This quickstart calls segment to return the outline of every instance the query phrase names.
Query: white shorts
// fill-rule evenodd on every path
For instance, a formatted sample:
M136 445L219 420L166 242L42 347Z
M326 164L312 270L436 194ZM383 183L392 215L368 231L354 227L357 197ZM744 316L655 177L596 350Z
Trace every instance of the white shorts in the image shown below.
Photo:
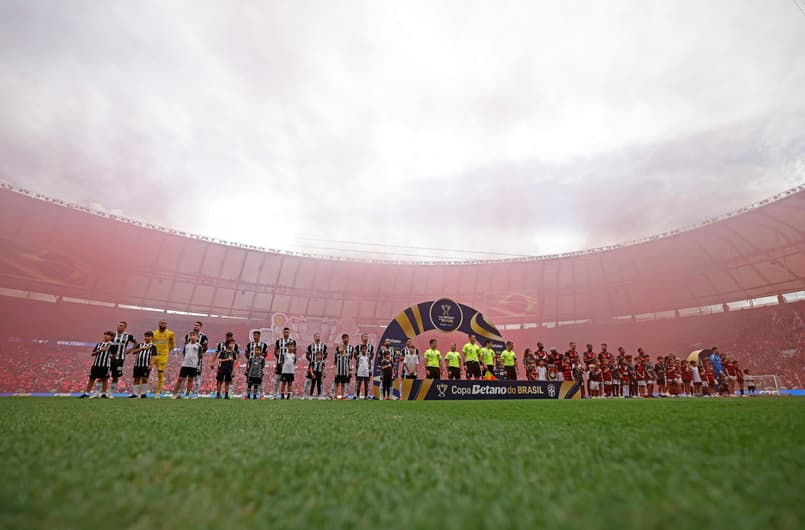
M590 381L589 384L590 391L591 390L597 391L599 388L599 382L597 381Z
M638 386L643 386L643 387L647 386L647 381L643 380L639 380L638 382Z
M612 384L618 386L622 383L621 382L619 379L614 379L616 380L613 380Z
M709 386L707 381L702 381L702 384L703 388L707 388Z
M604 386L612 386L613 382L611 381L605 381L603 382Z
M737 381L737 376L727 376L728 380L731 381Z
M682 384L682 381L683 383L681 376L680 378L676 378L674 381L678 384Z

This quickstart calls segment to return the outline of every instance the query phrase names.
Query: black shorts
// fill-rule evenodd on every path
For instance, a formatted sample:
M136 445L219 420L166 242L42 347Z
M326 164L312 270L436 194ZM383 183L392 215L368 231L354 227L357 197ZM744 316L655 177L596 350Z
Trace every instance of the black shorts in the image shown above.
M350 379L348 375L336 375L334 381L337 384L348 384Z
M292 373L285 373L281 374L281 381L283 382L290 383L294 382L294 374Z
M448 367L448 378L456 380L460 379L460 367Z
M516 367L514 366L505 366L504 368L505 372L505 376L507 380L516 380L517 378L516 371Z
M478 361L466 361L466 366L468 377L481 377L481 373L480 364Z
M430 367L426 367L426 378L429 379L436 379L436 380L440 379L440 373L441 375L440 368L438 367L432 367L428 366Z
M148 378L150 374L150 368L148 367L139 367L135 366L133 369L133 377L136 378Z
M123 373L124 361L119 359L113 359L111 362L111 370L110 370L112 378L118 378L123 377Z
M232 381L232 377L233 373L231 369L229 370L217 370L216 381L219 382L225 382L229 383Z
M368 382L370 378L367 376L359 376L355 379L359 382Z
M194 378L198 369L195 367L190 367L182 366L179 373L179 378Z
M263 378L261 377L251 377L247 379L247 384L250 385L258 385L262 384Z
M90 373L90 378L97 379L109 379L109 368L104 366L92 366Z
M416 380L417 378L418 377L414 374L406 374L404 377L404 379Z
M664 376L658 376L656 380L657 384L660 385L664 385L666 384L666 380Z

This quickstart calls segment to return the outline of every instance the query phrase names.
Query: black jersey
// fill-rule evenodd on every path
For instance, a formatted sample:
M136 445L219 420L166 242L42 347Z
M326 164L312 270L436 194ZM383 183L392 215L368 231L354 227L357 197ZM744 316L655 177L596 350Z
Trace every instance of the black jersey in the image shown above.
M351 375L351 368L352 350L348 354L345 350L345 352L336 352L335 357L336 375L341 376L346 376Z
M226 350L226 342L220 342L217 346L216 350L216 354L220 354L220 352ZM235 357L237 358L240 352L239 351L239 347L237 343L235 343L234 346L233 350L235 353Z
M264 357L268 352L268 345L264 342L259 342L251 341L246 345L245 354L246 358L249 359L255 355L256 352L259 356Z
M275 340L275 357L276 359L275 374L282 374L282 367L285 362L285 355L288 353L290 344L295 344L295 340L290 337L286 339L285 337Z
M234 350L223 349L216 354L219 361L218 370L222 372L231 372L233 369L235 360L237 355Z
M251 355L248 359L247 363L246 376L250 378L262 378L265 366L265 355Z
M319 361L314 360L309 363L309 368L314 374L318 374L323 372L324 370L324 366L325 364L323 360Z
M112 351L113 353L114 346L112 342L100 342L102 343L97 343L92 352L98 352L94 357L92 367L104 367L109 368L111 365Z
M323 342L315 343L315 342L310 344L307 348L306 353L306 360L310 362L314 361L317 353L322 353L322 361L326 360L327 356L327 346Z
M147 368L150 366L152 358L157 355L156 346L153 344L141 343L136 346L136 349L145 348L137 353L134 366L138 368Z
M116 333L112 341L112 346L111 350L114 356L117 360L124 361L127 348L130 343L132 344L136 343L135 337L131 334L127 332Z

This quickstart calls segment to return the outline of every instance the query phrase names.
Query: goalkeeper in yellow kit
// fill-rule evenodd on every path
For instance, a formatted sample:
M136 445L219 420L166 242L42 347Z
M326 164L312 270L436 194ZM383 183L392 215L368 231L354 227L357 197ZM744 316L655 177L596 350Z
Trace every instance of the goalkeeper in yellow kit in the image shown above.
M167 366L169 353L176 347L175 335L173 331L167 329L167 321L163 319L159 321L158 329L153 331L153 342L156 346L157 352L154 362L157 368L157 379L156 398L160 398L164 380L164 373Z

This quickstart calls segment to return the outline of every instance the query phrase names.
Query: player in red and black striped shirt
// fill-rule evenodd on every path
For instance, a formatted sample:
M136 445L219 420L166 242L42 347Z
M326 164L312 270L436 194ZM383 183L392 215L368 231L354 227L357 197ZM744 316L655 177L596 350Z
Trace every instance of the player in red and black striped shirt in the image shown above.
M601 373L602 377L603 383L604 396L608 398L613 396L613 387L612 389L613 381L612 372L610 364L611 364L611 360L609 361L602 361L603 368Z
M642 359L638 359L637 363L635 365L635 375L637 380L638 388L638 396L642 398L648 397L647 388L647 373L645 365Z
M631 398L631 394L630 392L632 376L631 372L632 370L631 366L629 366L628 362L625 358L620 365L620 374L622 393L624 398Z

